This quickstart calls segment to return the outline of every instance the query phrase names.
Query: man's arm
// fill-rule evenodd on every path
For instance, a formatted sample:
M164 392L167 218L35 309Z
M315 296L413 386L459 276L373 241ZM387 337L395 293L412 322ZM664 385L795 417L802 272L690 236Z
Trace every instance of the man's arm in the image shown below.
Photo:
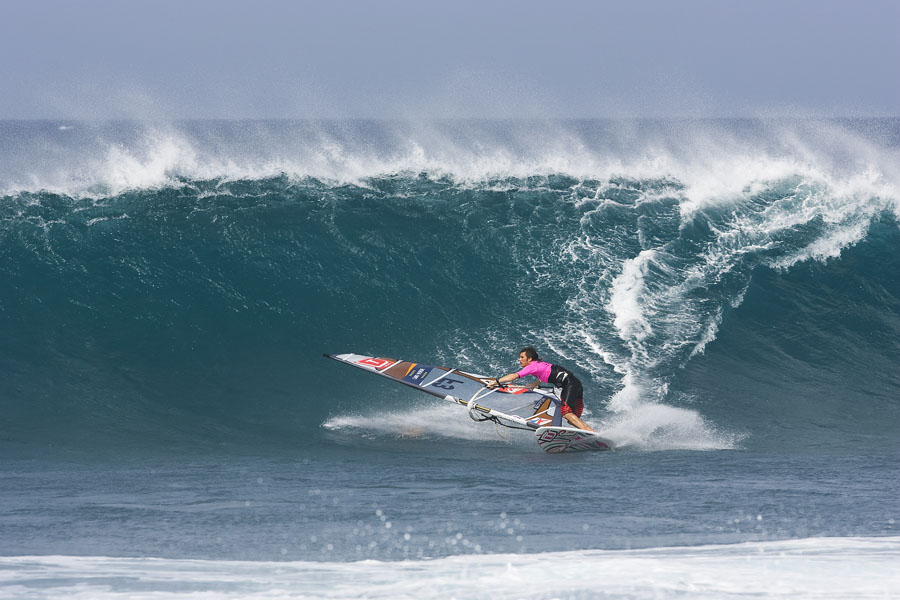
M487 385L487 387L492 388L502 384L508 383L518 379L518 373L509 373L509 374L502 376L491 381Z

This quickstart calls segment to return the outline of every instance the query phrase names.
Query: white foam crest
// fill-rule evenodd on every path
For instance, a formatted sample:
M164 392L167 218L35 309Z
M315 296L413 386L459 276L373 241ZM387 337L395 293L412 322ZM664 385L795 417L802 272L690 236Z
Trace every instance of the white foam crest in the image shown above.
M739 153L714 156L701 166L695 164L681 165L674 169L678 178L685 186L684 198L680 204L682 222L687 224L696 213L707 208L729 206L734 205L741 199L758 194L774 183L810 171L808 166L791 157L773 157Z
M529 599L654 598L740 599L749 595L774 598L830 600L892 598L900 594L900 536L812 538L717 545L661 547L625 550L586 550L538 553L460 555L426 560L334 562L316 561L241 561L79 556L0 556L0 598L21 599L56 597L98 600L121 598L271 599L352 598L380 599L465 598ZM558 578L534 577L550 564L563 564L579 576Z
M380 142L367 140L365 127L355 131L352 124L305 124L295 137L279 132L274 124L248 124L237 142L197 137L174 125L148 124L127 146L120 142L96 140L87 145L88 159L81 158L86 148L74 147L43 154L52 157L45 172L30 170L0 181L4 193L47 190L76 196L105 187L110 193L178 184L181 179L259 179L282 175L300 179L310 177L331 182L356 184L387 175L428 173L431 177L446 177L460 183L480 184L498 179L561 174L584 180L605 181L618 176L636 180L668 178L684 183L689 191L681 206L685 218L707 206L724 205L772 181L798 174L814 176L835 172L834 181L865 168L897 182L896 152L890 153L834 125L826 136L774 125L764 138L748 140L722 126L712 128L699 124L672 124L671 129L639 134L633 122L609 123L601 132L593 132L576 123L513 121L502 127L495 124L407 122L375 123ZM855 149L856 163L851 167L834 167L835 160L827 154L849 144Z
M771 187L773 183L799 177L804 181L824 183L839 196L844 196L867 193L871 196L885 195L897 199L900 180L900 150L890 149L866 139L843 126L825 121L791 123L767 123L763 138L750 141L734 132L722 131L706 132L701 128L691 131L689 139L690 152L666 152L665 170L686 186L681 208L683 222L688 222L697 211L712 207L726 207Z
M97 183L108 188L115 194L130 189L139 189L156 188L167 184L179 173L197 172L198 168L198 161L196 153L190 144L176 136L151 135L147 140L148 147L141 154L115 145L109 148L106 156L97 168L98 172L102 173L102 179Z
M264 179L284 173L284 165L266 158L242 160L224 155L208 155L186 135L171 127L147 127L143 129L138 140L130 143L98 141L99 150L94 149L94 155L78 156L68 162L62 161L46 174L31 173L22 181L0 182L5 196L19 193L46 191L78 198L114 196L132 190L159 189L165 187L180 187L190 180L227 179Z

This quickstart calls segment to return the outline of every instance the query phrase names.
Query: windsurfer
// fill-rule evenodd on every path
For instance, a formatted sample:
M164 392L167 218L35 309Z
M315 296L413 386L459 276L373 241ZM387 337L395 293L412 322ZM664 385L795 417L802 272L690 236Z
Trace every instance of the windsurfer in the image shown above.
M534 375L542 382L552 384L560 388L561 412L562 417L577 428L589 431L595 431L580 418L583 411L583 388L581 382L569 371L562 366L540 361L538 354L534 348L529 346L524 348L520 351L519 362L522 367L520 371L501 376L486 384L492 388L507 383L528 375Z

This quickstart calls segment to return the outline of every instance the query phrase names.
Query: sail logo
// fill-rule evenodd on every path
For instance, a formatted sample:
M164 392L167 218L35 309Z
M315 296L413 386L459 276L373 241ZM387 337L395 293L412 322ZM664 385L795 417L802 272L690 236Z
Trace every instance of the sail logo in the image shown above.
M434 368L431 366L421 365L414 368L403 378L403 381L419 385L431 371Z
M375 368L377 370L381 370L386 368L394 363L395 361L388 359L382 358L368 357L361 360L356 364Z

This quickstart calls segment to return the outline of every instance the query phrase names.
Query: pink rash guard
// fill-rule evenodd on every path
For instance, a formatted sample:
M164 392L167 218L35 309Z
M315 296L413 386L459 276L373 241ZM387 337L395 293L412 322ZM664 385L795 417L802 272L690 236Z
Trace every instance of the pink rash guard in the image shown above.
M536 375L540 381L547 383L550 377L552 364L547 362L537 361L535 360L517 373L519 378L529 375Z

